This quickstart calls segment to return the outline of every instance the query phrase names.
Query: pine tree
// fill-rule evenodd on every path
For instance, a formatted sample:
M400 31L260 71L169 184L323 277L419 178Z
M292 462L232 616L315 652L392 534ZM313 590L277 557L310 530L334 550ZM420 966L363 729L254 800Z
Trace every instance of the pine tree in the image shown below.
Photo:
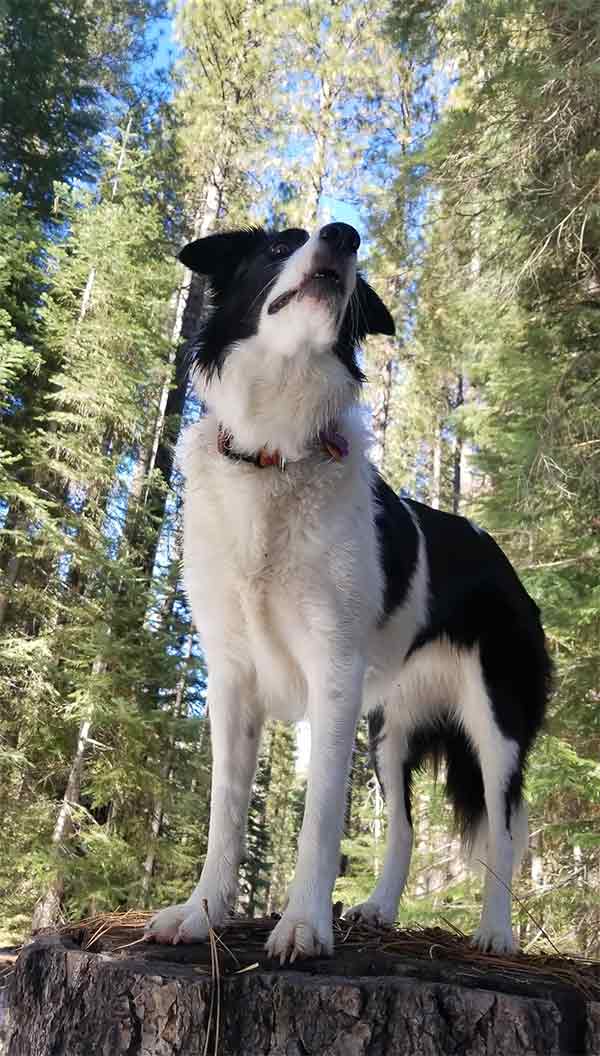
M3 581L0 585L0 628L4 621L10 594L18 573L21 546L26 544L24 537L25 509L33 518L41 511L27 486L27 452L22 424L27 412L21 384L24 377L35 378L41 367L41 349L36 343L39 330L37 307L44 285L44 273L40 260L47 242L40 225L24 207L21 195L0 192L0 227L2 242L0 265L0 492L2 497L4 538L0 537L0 566L3 572ZM6 545L8 531L13 534L14 545Z
M32 659L39 658L39 676L54 698L58 715L51 716L65 738L67 753L71 730L78 730L71 757L57 753L52 774L57 785L67 781L50 842L61 858L70 835L81 828L85 755L95 721L101 728L108 715L137 708L137 686L143 686L143 657L137 657L149 596L139 589L139 550L131 552L121 540L126 517L127 475L140 438L138 425L147 405L157 405L168 362L168 342L160 336L167 330L166 317L176 274L156 204L152 204L152 181L143 149L131 147L126 163L119 168L119 195L74 202L65 244L54 244L53 284L43 311L44 339L49 362L61 362L50 378L51 401L33 439L37 476L50 498L40 533L31 534L27 573L16 586L5 650L8 679L30 681ZM22 721L30 704L33 721L39 721L40 703L28 688L14 717L20 751L27 742L27 724ZM34 595L39 594L39 563L50 575L42 606L36 603L34 623L30 619ZM44 909L55 912L66 882L61 874L58 889L51 883ZM140 160L145 161L145 184L139 185Z
M162 12L162 0L135 0L68 2L59 7L50 0L5 0L0 15L0 65L3 71L0 88L0 168L8 177L10 189L21 192L25 201L46 218L52 213L55 181L87 180L94 174L98 134L110 122L110 109L106 105L106 93L111 93L115 105L131 88L131 65L144 59L152 48L146 30Z
M277 35L272 42L279 132L274 141L276 153L275 173L270 182L280 196L273 220L314 228L327 197L343 198L350 203L377 196L385 179L379 163L396 155L407 133L407 102L411 89L410 69L380 30L391 9L386 2L367 5L353 2L342 7L328 0L308 4L302 1L289 5L280 15Z

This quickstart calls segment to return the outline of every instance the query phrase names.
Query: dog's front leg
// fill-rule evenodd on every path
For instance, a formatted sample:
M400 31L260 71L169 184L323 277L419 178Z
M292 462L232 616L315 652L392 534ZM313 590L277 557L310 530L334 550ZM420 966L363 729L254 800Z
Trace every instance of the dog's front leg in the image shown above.
M209 922L215 927L221 923L233 905L237 894L239 865L243 855L250 793L255 769L263 717L254 703L254 694L234 679L214 677L209 677L208 699L211 728L212 764L211 804L207 855L199 882L187 902L165 908L153 918L147 929L147 936L161 942L192 942L207 938Z
M296 957L333 953L333 939L331 893L337 875L346 796L346 786L360 704L364 665L353 658L344 663L335 663L325 677L316 677L309 689L308 713L311 731L311 752L304 817L300 836L297 865L284 914L269 937L267 949L271 956L294 961Z

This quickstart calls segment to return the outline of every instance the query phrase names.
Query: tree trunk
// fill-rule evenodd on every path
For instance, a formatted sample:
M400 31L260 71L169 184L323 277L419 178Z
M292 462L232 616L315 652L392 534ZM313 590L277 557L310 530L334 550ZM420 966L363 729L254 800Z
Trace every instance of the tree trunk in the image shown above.
M168 747L161 771L161 789L155 800L152 815L149 847L143 867L142 890L143 903L146 907L149 903L150 889L155 866L156 854L164 813L164 789L172 779L175 743L172 735L168 743ZM193 639L193 633L190 629L183 651L183 663L181 673L176 687L175 698L172 711L173 718L177 720L183 718L186 703L185 694L192 655Z
M461 500L462 470L463 441L460 433L456 433L456 425L455 427L455 434L453 456L453 481L452 512L458 514ZM463 376L462 373L458 375L456 395L453 410L455 410L462 406L464 402L464 389Z
M173 472L173 452L178 436L187 393L188 369L187 342L195 335L202 312L206 287L203 279L187 270L177 295L175 315L171 335L171 351L169 359L169 377L162 389L147 465L147 477L156 470L162 478L162 485L149 481L143 497L143 505L158 526L162 525ZM195 217L194 237L203 238L213 229L222 207L223 181L220 167L216 166L205 193L203 205ZM147 546L142 561L143 574L150 580L160 539L159 527Z
M6 614L11 594L16 582L19 570L20 559L16 554L12 554L9 558L6 570L0 591L0 628L2 627Z
M89 271L88 276L82 297L79 314L75 330L75 337L79 334L81 327L90 308L96 277L96 270L93 266ZM128 142L131 132L132 118L130 114L125 129L122 135L121 148L112 184L110 202L114 201L118 189L119 177L125 161Z
M532 887L539 892L544 886L544 853L543 834L541 830L538 830L531 835L529 843L531 856L531 875Z
M442 434L441 423L437 423L436 430L433 446L431 497L431 506L435 509L440 509L441 505L442 458Z
M430 864L432 859L432 831L430 811L431 807L431 790L423 786L416 798L416 810L418 821L416 826L415 849L419 864L419 869L415 885L415 895L420 898L428 896L431 886Z
M385 848L383 840L384 832L384 801L379 780L375 774L373 780L373 820L372 824L373 840L373 874L377 880L380 875Z
M72 810L80 805L80 797L85 755L91 737L92 717L90 713L80 724L77 743L71 766L67 783L51 839L52 846L58 857L62 852L65 844L72 830ZM60 919L61 905L64 889L64 882L61 867L57 860L57 872L44 895L35 907L32 920L32 931L52 926ZM100 676L105 668L105 662L99 656L94 662L92 674L96 676Z
M585 999L581 992L533 975L519 981L497 968L474 973L470 960L441 961L394 955L354 954L354 965L339 947L332 962L323 959L282 969L260 955L258 969L213 979L206 968L206 944L189 947L125 947L115 954L85 951L65 936L41 939L24 949L17 962L9 998L11 1009L7 1056L49 1056L58 1052L74 1056L200 1056L217 1053L223 1056L457 1056L590 1056L600 1051L600 1003Z
M380 413L375 422L377 440L379 449L377 463L379 469L385 474L388 431L390 424L391 401L394 379L393 360L388 358L382 372L382 400Z
M518 906L518 935L520 945L525 948L541 936L544 925L544 900L538 897L543 891L545 882L543 829L538 829L530 834L527 855L533 895L531 911L535 920L535 924L525 907Z
M143 906L146 907L150 904L150 888L154 872L156 857L157 847L162 825L164 809L163 797L161 793L155 800L152 816L151 825L149 849L143 865L143 873L141 890ZM168 773L164 775L164 768L161 774L161 779L168 780Z
M332 104L330 96L330 87L326 78L322 76L319 93L319 107L318 124L316 129L312 163L307 191L306 218L307 227L312 230L316 226L324 184L327 173L327 150L330 131L331 111Z

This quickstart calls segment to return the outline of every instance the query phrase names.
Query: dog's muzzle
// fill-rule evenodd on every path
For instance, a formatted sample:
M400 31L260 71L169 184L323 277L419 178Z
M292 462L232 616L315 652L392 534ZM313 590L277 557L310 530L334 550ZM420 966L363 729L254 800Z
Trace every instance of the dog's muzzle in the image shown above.
M334 301L344 296L345 292L346 276L348 272L348 258L356 253L360 245L360 237L357 231L349 225L340 222L326 225L320 230L311 268L298 286L285 292L273 300L268 308L268 314L273 315L281 310L294 299L301 300L308 295L317 300Z

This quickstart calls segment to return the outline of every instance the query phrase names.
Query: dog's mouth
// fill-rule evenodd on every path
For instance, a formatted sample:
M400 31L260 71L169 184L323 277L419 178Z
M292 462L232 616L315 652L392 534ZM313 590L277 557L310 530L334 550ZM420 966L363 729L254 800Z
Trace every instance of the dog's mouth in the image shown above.
M328 299L343 291L344 284L341 274L334 268L328 267L318 269L306 276L298 287L285 292L273 300L268 308L268 314L273 315L281 310L296 297L300 301L307 293L317 299Z

